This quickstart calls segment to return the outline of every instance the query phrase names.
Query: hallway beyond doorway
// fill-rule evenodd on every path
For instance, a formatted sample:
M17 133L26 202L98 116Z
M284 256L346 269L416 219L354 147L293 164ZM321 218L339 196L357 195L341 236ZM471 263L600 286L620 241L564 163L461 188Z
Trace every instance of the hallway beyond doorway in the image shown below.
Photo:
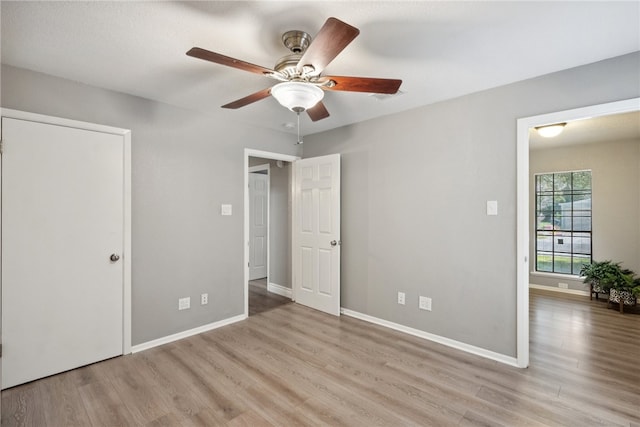
M266 278L256 279L258 280L249 281L249 316L252 316L292 302L291 299L268 291L267 288Z

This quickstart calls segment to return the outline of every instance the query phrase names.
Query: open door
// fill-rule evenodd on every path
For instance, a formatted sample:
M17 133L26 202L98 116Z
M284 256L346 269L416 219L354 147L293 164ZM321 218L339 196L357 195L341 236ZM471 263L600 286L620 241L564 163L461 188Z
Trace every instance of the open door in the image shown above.
M293 287L296 302L336 316L340 313L340 154L304 159L295 161L293 225Z

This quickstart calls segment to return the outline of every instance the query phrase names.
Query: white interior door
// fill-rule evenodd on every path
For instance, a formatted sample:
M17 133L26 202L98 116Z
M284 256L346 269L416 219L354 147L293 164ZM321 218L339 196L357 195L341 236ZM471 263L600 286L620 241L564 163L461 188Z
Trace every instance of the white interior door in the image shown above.
M249 174L249 183L250 189L249 193L250 201L249 205L250 215L250 236L249 243L250 249L249 270L249 280L254 280L267 277L268 246L268 204L269 176L264 173L257 173L253 172Z
M2 158L2 313L3 337L2 389L118 355L123 354L123 262L110 257L123 255L124 217L124 145L123 136L15 119L2 118L3 153Z
M293 232L293 283L296 302L335 315L340 315L340 154L299 160L295 162Z

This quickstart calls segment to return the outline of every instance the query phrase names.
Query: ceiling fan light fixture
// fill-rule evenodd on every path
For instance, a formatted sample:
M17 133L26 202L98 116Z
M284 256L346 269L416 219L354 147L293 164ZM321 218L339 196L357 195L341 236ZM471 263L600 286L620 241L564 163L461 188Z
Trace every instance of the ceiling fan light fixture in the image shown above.
M551 138L559 135L563 130L567 123L556 123L556 124L534 127L540 136L547 138Z
M271 88L271 94L281 105L290 110L298 113L306 110L314 106L324 98L324 91L313 84L301 82L284 82L276 85Z

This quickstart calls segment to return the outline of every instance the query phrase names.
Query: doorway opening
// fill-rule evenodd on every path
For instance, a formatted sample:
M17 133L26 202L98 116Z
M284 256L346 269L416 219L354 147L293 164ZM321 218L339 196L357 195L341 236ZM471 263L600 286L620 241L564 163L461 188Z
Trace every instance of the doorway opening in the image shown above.
M291 226L292 180L292 162L300 158L296 156L255 150L245 149L244 173L245 179L245 205L244 214L245 224L244 237L245 251L244 304L246 316L257 314L293 300L291 258Z
M538 126L542 126L556 123L569 122L636 111L640 111L640 97L628 100L596 105L524 118L517 120L517 282L517 365L522 368L526 368L529 364L529 276L531 269L529 261L530 253L530 184L529 180L530 166L530 129Z

